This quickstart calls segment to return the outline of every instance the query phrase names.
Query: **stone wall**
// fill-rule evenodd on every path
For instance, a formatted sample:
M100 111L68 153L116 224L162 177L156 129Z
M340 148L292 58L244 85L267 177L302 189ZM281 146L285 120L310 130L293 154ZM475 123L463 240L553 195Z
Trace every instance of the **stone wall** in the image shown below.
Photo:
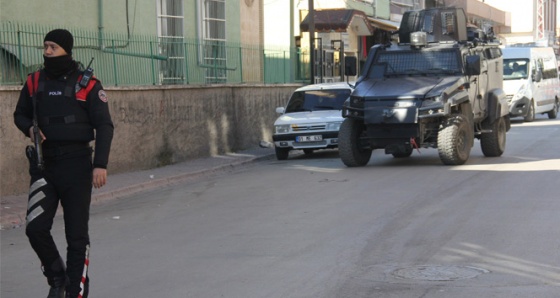
M301 85L235 85L124 87L106 88L115 129L109 165L109 174L148 169L206 156L239 151L257 146L260 140L272 141L273 123L277 116L274 108L284 105L293 91ZM24 155L25 146L32 143L13 125L13 114L20 92L20 87L0 87L0 196L15 195L26 193L29 181L27 160Z

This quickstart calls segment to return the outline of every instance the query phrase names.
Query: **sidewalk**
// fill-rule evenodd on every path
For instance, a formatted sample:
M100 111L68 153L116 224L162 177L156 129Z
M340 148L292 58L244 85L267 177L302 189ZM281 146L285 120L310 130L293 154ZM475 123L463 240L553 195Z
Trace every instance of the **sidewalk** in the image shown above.
M101 202L128 196L138 193L183 182L188 180L219 173L224 173L237 167L254 161L267 159L274 157L274 149L259 147L238 152L192 160L181 163L163 167L134 172L109 175L108 180L106 185L100 189L94 189L92 197L92 206ZM10 196L2 197L0 201L0 229L5 230L19 227L25 224L25 220L27 204L27 194L23 194L16 196Z

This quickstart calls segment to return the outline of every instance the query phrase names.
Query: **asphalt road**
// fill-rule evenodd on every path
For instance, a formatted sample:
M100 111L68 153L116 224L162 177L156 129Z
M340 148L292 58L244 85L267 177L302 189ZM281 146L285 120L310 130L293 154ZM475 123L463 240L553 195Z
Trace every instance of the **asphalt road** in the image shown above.
M436 149L422 149L406 159L396 159L377 150L366 168L345 168L335 150L317 152L311 156L295 155L286 161L264 160L242 167L231 173L173 186L93 206L91 220L91 297L201 297L259 298L312 297L421 297L425 298L456 297L560 297L560 197L558 193L560 181L560 120L549 120L541 116L533 123L515 122L507 137L506 153L501 158L484 158L477 140L467 164L460 166L442 166ZM1 298L10 298L46 296L47 290L37 259L29 247L23 228L1 231ZM53 231L59 243L63 240L62 223L58 217Z

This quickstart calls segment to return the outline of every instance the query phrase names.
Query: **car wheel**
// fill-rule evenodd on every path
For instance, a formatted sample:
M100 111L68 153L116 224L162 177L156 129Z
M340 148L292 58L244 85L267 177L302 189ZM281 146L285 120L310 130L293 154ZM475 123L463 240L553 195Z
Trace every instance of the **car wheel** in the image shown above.
M532 101L531 99L529 109L527 114L524 118L524 121L527 122L531 122L535 120L535 111L533 99Z
M556 119L559 109L560 103L558 99L555 99L555 103L553 108L552 110L548 112L548 118L551 119Z
M288 159L290 149L288 148L283 148L275 147L275 151L277 159L280 160L284 160Z
M504 117L501 117L492 124L490 133L483 133L480 138L481 148L484 155L488 157L497 157L502 155L505 150L506 142L506 133L507 129L506 124Z
M372 153L372 149L363 146L360 138L365 129L364 124L354 119L346 118L341 125L339 132L339 155L344 164L349 167L365 166L369 162Z
M462 115L456 115L448 119L443 124L443 126L438 133L437 146L438 144L438 151L440 159L445 165L463 165L469 158L472 145L474 141L473 133L470 131L473 129L466 117Z

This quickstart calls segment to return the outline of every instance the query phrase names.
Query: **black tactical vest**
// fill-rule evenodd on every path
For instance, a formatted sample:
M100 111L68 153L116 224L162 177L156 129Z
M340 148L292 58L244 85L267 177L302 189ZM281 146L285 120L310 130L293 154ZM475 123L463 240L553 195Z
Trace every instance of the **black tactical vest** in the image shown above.
M52 141L88 142L94 139L94 131L93 127L90 123L87 108L87 94L80 100L76 97L77 85L80 73L76 71L73 75L62 77L58 79L47 79L44 71L29 75L28 82L29 92L35 95L38 123L40 128L47 140ZM95 84L96 80L91 80L86 88L90 90Z

